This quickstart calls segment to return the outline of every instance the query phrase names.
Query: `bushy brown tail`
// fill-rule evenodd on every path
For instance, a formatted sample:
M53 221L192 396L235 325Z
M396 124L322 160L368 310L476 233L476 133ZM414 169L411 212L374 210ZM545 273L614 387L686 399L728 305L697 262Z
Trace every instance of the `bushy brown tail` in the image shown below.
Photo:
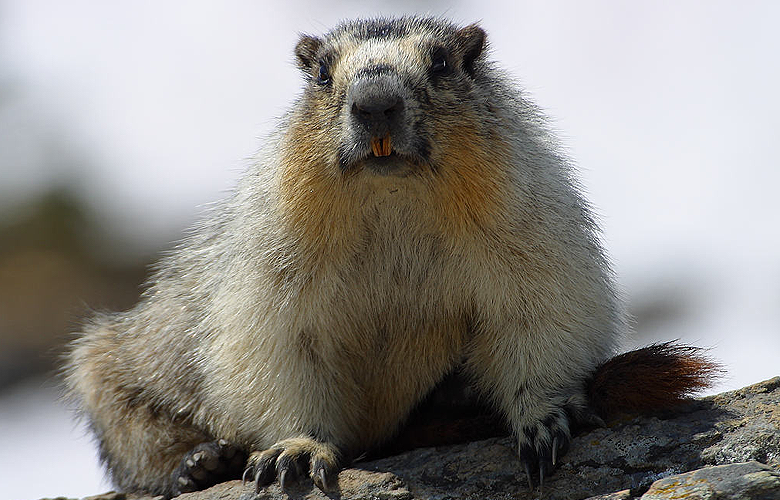
M701 390L711 387L723 371L720 365L705 356L701 348L680 344L673 341L655 344L616 356L601 364L588 382L587 390L592 408L602 419L608 421L626 414L640 414L670 408Z

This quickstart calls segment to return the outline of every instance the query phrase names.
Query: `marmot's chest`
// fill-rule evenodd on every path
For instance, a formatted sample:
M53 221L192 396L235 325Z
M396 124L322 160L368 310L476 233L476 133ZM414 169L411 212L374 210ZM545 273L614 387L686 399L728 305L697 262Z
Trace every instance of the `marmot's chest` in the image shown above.
M465 316L445 316L424 318L412 311L394 310L380 313L374 328L367 336L369 349L356 354L345 368L352 372L353 379L354 401L359 401L360 413L354 428L362 430L361 442L376 444L382 442L407 415L410 410L449 372L462 361L469 334L469 322ZM354 359L363 359L362 363L353 363Z

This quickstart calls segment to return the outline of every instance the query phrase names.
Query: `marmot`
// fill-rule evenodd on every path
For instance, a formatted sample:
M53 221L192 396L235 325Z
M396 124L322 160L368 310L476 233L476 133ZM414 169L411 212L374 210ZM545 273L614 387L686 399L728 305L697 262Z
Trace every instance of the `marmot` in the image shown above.
M245 472L259 487L280 478L282 485L303 469L322 490L332 486L335 473L349 461L393 437L415 406L448 374L458 369L504 418L517 440L520 460L528 474L542 480L569 443L572 425L615 403L653 407L668 404L707 382L712 366L686 348L655 346L609 362L627 325L591 211L541 113L486 56L486 34L476 23L462 28L436 17L347 21L322 37L302 36L294 51L305 80L304 89L228 200L210 210L181 245L160 261L140 304L127 312L97 315L71 347L65 380L98 438L102 458L120 489L172 496Z

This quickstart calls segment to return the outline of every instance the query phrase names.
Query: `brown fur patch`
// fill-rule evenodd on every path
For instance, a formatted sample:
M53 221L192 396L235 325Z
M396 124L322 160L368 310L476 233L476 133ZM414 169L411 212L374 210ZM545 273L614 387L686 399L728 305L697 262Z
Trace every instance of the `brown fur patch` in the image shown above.
M510 148L503 140L497 137L489 139L478 134L475 127L467 123L461 123L438 135L442 140L437 144L441 157L435 160L437 165L443 165L437 172L437 181L431 187L432 204L446 231L456 236L460 236L479 227L494 227L497 218L502 212L502 204L507 184L506 173Z
M364 442L375 445L383 441L392 434L423 394L450 370L457 360L462 347L464 327L461 320L453 318L448 320L444 319L427 327L425 331L411 336L406 332L397 332L388 342L390 349L381 350L373 361L375 369L365 373L368 377L366 381L364 400L371 403L367 409L361 426ZM417 373L417 377L409 377L409 373Z
M290 131L285 139L280 190L283 212L302 241L308 242L319 257L331 255L353 242L361 229L361 218L357 216L371 191L360 167L345 172L334 166L339 164L330 131L305 125L303 121L297 120L291 124ZM500 215L507 185L506 174L510 147L497 137L489 138L481 136L469 123L461 123L438 135L443 138L436 144L434 172L425 171L398 180L398 183L419 183L420 189L414 192L425 198L420 205L420 219L434 220L445 235L457 238L486 227L494 227Z
M332 139L324 129L315 127L310 128L299 121L291 124L290 131L284 141L282 162L283 168L280 185L282 212L301 241L310 244L321 258L331 254L331 250L339 249L349 241L355 230L354 213L357 208L357 189L354 184L355 171L342 172L336 167L337 161Z

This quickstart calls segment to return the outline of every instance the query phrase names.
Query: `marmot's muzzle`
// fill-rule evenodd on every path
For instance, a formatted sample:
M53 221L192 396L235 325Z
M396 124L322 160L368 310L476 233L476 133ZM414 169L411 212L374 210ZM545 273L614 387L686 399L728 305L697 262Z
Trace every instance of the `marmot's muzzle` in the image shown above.
M354 123L374 138L384 138L397 131L398 127L402 126L405 106L400 80L394 75L382 75L380 76L363 77L356 80L349 89L349 108Z
M427 137L418 128L420 120L414 120L419 112L419 104L396 70L387 64L367 67L357 71L347 89L344 111L345 122L339 152L340 164L344 170L365 162L373 171L398 174L406 171L404 166L427 164L430 147Z

